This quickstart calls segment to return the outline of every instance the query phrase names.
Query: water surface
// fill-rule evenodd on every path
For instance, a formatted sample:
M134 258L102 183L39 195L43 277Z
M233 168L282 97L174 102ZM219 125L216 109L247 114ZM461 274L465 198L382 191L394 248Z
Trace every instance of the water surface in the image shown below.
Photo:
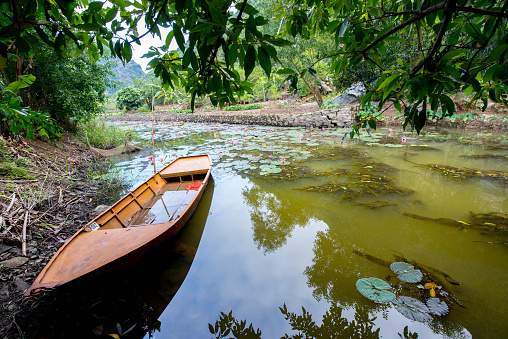
M347 337L339 326L324 329L323 316L343 318L351 330L358 330L351 323L355 318L385 338L397 338L406 326L422 338L502 338L508 331L507 315L508 261L507 233L499 224L483 220L475 223L470 212L508 214L508 145L504 137L490 134L466 134L460 131L428 132L422 136L405 133L385 130L342 142L344 130L328 130L208 124L171 123L157 125L155 129L155 162L158 170L180 155L209 154L213 161L213 196L200 241L183 284L169 284L172 274L160 274L158 286L172 286L172 298L149 298L150 307L160 309L156 321L147 321L145 329L153 328L144 337L167 338L212 338L208 324L214 325L224 311L260 330L264 339L296 334L280 308L286 305L288 311L302 316L302 306L323 333L333 333L335 337ZM432 316L432 321L423 323L410 320L396 310L393 304L377 304L358 293L356 283L359 278L378 277L397 287L393 292L427 302L430 291L400 281L395 273L381 263L403 260L428 268L438 286L437 297L446 302L450 310L444 317ZM150 148L136 155L124 155L114 159L126 185L122 195L153 174L150 124L136 124L139 142Z

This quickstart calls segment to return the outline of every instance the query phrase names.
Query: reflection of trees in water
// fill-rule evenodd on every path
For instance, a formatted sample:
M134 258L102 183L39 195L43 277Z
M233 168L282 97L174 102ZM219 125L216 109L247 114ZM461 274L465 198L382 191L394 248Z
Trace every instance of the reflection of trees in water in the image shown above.
M303 226L307 224L309 220L308 216L303 210L303 204L296 199L286 198L267 191L256 185L255 185L249 188L245 188L242 193L244 198L244 202L250 207L250 215L253 226L253 239L259 249L261 249L266 253L272 252L284 245L296 226Z
M343 244L339 235L329 228L326 232L319 231L314 242L314 253L313 264L305 269L305 273L309 287L313 288L313 294L315 298L319 300L322 298L331 302L339 302L343 305L352 305L356 301L347 297L342 287L345 281L350 281L357 276L357 269L349 247Z
M302 307L302 314L300 315L289 311L285 305L279 308L283 315L296 333L290 335L286 334L280 338L294 339L309 338L320 338L324 339L333 338L347 338L370 339L380 338L379 329L375 329L374 322L375 318L371 318L367 310L362 308L358 309L354 316L354 320L349 320L342 315L343 308L333 303L323 316L322 323L318 326L313 319L311 314ZM237 320L230 310L228 314L221 312L220 319L215 322L215 325L209 324L209 330L217 338L231 338L231 334L234 338L261 338L262 333L260 329L255 329L252 323L247 326L247 320Z
M329 229L317 233L314 245L314 253L313 264L307 267L304 272L307 277L307 285L313 289L313 295L318 301L322 298L333 304L347 305L356 309L357 314L365 315L385 312L392 307L391 304L377 304L361 296L359 291L357 297L346 292L355 289L354 284L358 278L372 276L367 272L362 271L360 267L362 258L353 254L353 247L345 242L339 234ZM468 337L463 326L455 322L449 321L445 318L434 317L432 321L427 324L434 333L448 337L460 338ZM395 291L397 295L408 295L410 289L404 289L399 286ZM396 280L396 274L386 267L386 275L390 275ZM454 303L450 308L450 312L459 307ZM418 295L409 295L418 299ZM352 286L344 286L348 283ZM391 285L394 286L393 279Z

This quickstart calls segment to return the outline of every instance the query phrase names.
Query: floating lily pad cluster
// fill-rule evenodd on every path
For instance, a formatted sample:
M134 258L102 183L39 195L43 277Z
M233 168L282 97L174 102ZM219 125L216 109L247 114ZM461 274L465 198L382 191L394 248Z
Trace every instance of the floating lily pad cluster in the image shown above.
M427 299L425 303L415 298L407 296L396 296L391 285L382 279L372 277L370 278L362 278L357 281L356 286L360 293L369 299L377 303L392 303L397 311L409 319L420 322L427 322L432 320L432 314L439 316L443 316L447 314L449 310L447 303L434 296ZM409 283L418 283L423 279L423 275L421 271L414 268L414 266L406 262L395 262L390 265L390 269L396 273L401 281ZM437 286L433 283L432 290Z
M408 263L404 262L395 262L390 265L390 269L397 274L399 279L405 282L412 283L416 283L420 282L423 278L423 274L420 270L414 269L414 266Z

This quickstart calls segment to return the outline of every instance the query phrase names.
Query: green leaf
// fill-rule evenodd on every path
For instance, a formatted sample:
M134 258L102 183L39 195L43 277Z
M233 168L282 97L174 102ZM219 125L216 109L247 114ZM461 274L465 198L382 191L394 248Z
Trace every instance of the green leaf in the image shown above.
M258 46L258 59L259 63L266 74L269 77L271 73L272 64L271 63L270 57L268 52L265 48L264 46L260 46L259 48Z
M386 303L390 302L395 299L395 294L392 292L386 290L391 289L391 286L386 282L382 280L377 278L372 277L370 278L362 278L357 281L356 286L359 292L366 297L375 302L380 303ZM351 133L353 138L354 134L352 131Z
M284 75L289 74L295 74L296 72L295 70L287 68L283 68L276 71L278 72L275 73Z
M185 50L185 40L181 30L179 26L175 23L173 23L173 30L174 36L176 40L180 50L182 51L182 54Z
M130 43L127 41L125 41L123 45L123 57L126 62L129 62L132 58L132 49Z
M96 23L84 23L86 24L81 24L76 26L76 28L81 30L88 31L95 31L99 30L102 26Z
M227 16L222 14L220 10L213 6L211 2L209 4L210 15L211 14L213 21L221 26L226 26L227 18ZM250 19L252 16L248 18Z
M455 105L452 100L452 99L447 96L447 95L444 94L440 96L440 98L442 109L444 114L449 116L453 115L453 114L455 110Z
M105 16L105 21L108 22L112 21L116 16L118 12L118 7L115 6L109 10L108 11Z
M465 49L455 49L457 50L453 50L445 54L441 59L441 61L449 61L449 60L466 53L467 50Z
M183 14L182 13L185 7L185 0L175 0L175 8L179 14Z
M182 59L182 66L183 68L187 68L191 61L191 54L193 54L192 48L191 50L190 48L185 51L185 52Z
M253 45L249 45L246 52L245 57L244 64L245 76L246 80L248 77L252 72L255 66L256 57L256 53L255 49Z
M19 77L21 79L18 81L16 81L9 84L5 89L6 91L10 91L16 94L22 89L30 86L36 79L37 78L33 75L23 75Z
M105 2L97 1L93 1L95 2L91 2L88 7L91 12L96 12L103 8L102 7L104 3Z

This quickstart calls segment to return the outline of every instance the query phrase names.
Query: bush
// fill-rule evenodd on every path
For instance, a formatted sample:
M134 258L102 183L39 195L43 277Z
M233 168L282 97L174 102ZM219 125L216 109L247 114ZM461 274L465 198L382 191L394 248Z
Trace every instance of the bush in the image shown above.
M29 88L29 100L24 102L34 110L49 113L53 119L59 123L68 124L70 120L81 120L100 113L104 110L102 106L106 101L105 91L110 82L109 78L111 63L92 62L86 54L73 56L74 50L70 47L58 52L42 43L34 50L33 66L32 73L37 79Z
M255 104L251 104L243 106L241 105L234 105L226 107L225 108L226 111L231 111L248 110L264 108L262 104L257 104L257 103Z
M118 109L122 109L131 110L136 109L142 106L143 102L140 91L132 87L125 87L117 92L117 97L115 101Z

